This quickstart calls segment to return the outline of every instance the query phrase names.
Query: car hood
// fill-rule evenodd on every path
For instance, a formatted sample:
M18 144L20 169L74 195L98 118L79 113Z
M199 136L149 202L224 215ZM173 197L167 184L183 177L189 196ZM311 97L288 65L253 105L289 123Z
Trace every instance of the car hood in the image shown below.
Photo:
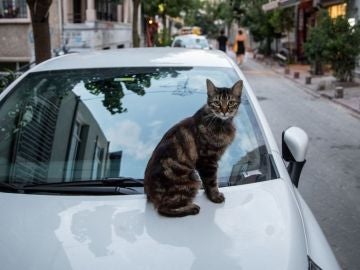
M290 186L280 179L240 186L222 188L227 201L222 204L214 204L207 200L203 192L199 192L196 201L201 207L199 215L180 218L160 217L143 195L113 196L75 196L35 195L0 193L0 213L1 217L0 250L1 269L47 269L190 269L307 269L306 246L302 223Z

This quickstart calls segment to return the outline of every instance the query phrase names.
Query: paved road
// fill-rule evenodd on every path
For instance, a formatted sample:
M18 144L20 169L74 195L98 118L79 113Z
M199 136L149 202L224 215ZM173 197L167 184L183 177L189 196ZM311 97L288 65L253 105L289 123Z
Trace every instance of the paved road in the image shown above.
M354 117L350 112L328 100L315 97L304 91L298 84L275 73L250 59L241 67L259 100L265 114L280 147L282 131L288 127L294 125L302 128L309 134L310 142L306 163L300 180L299 189L312 210L329 241L339 262L343 269L360 269L360 119Z

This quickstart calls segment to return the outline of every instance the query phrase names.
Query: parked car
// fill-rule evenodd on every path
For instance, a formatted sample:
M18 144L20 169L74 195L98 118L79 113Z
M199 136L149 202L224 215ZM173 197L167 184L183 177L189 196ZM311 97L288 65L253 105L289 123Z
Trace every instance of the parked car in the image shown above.
M32 269L42 270L61 269L285 269L293 270L318 269L340 269L328 243L309 208L296 188L305 158L308 138L305 132L294 126L283 133L283 155L279 150L255 95L243 74L234 62L221 52L172 48L140 48L66 55L54 58L34 67L11 84L0 96L0 211L1 221L0 242L1 270ZM143 187L144 169L154 148L166 130L180 120L193 114L206 102L206 79L210 79L218 87L229 87L241 78L245 82L239 113L234 120L237 127L236 137L219 162L218 176L220 188L226 199L221 205L209 201L201 189L194 200L201 208L199 215L180 218L168 218L159 215L147 200Z
M192 49L203 49L207 50L211 48L208 41L205 36L201 36L193 34L189 34L185 35L180 35L175 37L172 43L171 47L191 48Z

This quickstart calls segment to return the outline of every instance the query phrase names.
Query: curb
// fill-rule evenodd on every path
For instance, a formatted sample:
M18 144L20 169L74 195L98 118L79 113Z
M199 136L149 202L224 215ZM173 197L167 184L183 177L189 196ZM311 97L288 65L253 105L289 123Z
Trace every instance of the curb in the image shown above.
M317 98L320 98L321 96L321 94L319 94L309 87L305 85L302 84L299 80L295 79L288 75L284 75L282 72L275 70L272 68L271 68L274 72L280 75L285 78L290 80L295 83L301 86L302 89L309 94Z
M323 94L320 94L320 96L332 101L333 102L346 108L350 110L354 113L356 113L358 118L360 118L360 103L359 105L359 109L357 109L353 107L348 105L349 104L344 103L337 99L325 93L321 93Z
M277 74L278 74L285 78L290 80L295 83L301 86L302 89L309 94L317 98L326 98L326 99L331 101L336 104L341 106L351 111L352 115L359 119L360 119L360 103L359 105L359 109L357 109L336 99L329 95L324 93L318 93L309 87L303 84L297 79L296 79L277 70L271 66L270 65L270 69ZM255 60L256 62L261 64L266 67L269 67L260 62Z

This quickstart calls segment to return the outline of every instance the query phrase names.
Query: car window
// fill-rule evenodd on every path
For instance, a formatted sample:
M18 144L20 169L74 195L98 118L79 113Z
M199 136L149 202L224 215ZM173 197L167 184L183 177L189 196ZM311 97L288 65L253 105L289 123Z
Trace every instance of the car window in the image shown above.
M173 47L184 47L182 40L178 39L174 41Z
M207 41L206 39L198 38L196 40L195 38L195 43L200 45L202 49L203 48L207 47L209 46Z
M172 47L178 47L193 48L204 49L209 48L209 44L206 38L205 38L201 36L178 36L174 41L172 45Z
M145 166L154 148L168 129L183 118L192 116L207 100L205 81L209 77L217 86L230 87L240 78L232 68L166 67L163 68L119 68L51 71L28 74L1 102L0 113L0 181L17 185L32 183L49 183L95 179L103 179L122 176L126 177L143 178ZM234 185L267 180L275 178L274 168L265 146L265 142L249 102L245 88L239 113L235 120L237 131L236 139L224 154L220 162L218 175L221 185Z

